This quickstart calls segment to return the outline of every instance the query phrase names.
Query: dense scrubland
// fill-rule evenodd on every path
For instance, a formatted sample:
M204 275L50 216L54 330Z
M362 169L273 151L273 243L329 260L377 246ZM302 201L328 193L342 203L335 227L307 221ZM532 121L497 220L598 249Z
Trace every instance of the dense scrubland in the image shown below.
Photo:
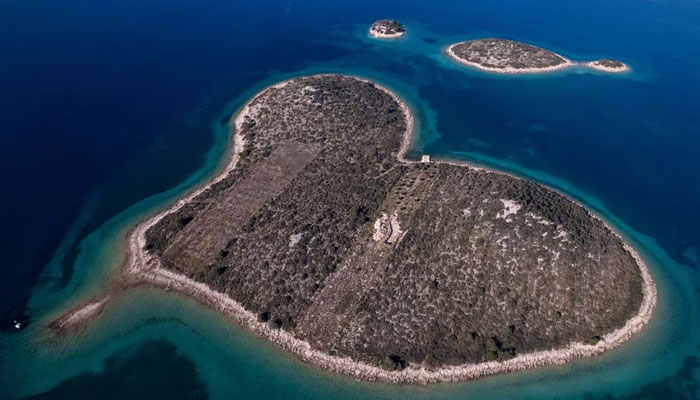
M520 42L503 39L489 38L461 42L449 47L458 59L473 63L485 68L496 69L531 69L550 68L566 64L567 60L555 53L535 46Z
M246 140L238 165L227 177L148 230L146 249L159 257L161 264L226 294L257 314L260 322L288 332L333 355L349 356L389 369L402 369L412 364L435 366L507 359L521 353L563 346L573 341L592 342L622 325L637 312L642 299L642 279L637 264L614 233L580 206L543 186L503 174L442 163L404 163L397 158L407 126L404 111L393 97L371 83L338 74L301 77L267 89L250 101L239 133Z

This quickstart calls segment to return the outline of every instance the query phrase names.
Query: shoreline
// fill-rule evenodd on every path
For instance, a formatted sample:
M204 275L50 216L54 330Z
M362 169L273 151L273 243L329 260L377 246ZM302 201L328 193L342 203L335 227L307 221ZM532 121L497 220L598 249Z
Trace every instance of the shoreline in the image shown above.
M400 32L391 34L387 34L375 31L370 28L369 30L369 34L372 38L379 39L396 39L401 37L404 36L405 32Z
M600 71L610 73L622 73L630 71L630 67L626 64L623 63L623 67L616 68L612 67L608 67L601 65L597 60L595 61L586 62L584 65L589 68Z
M240 129L252 101L271 88L282 87L295 77L263 88L242 106L231 119L232 151L223 171L164 210L139 222L128 233L128 243L129 253L117 279L124 279L135 284L145 284L167 290L174 290L218 311L225 316L303 361L324 369L366 381L378 381L397 384L423 384L445 382L460 382L500 373L519 371L547 365L560 365L575 359L595 356L623 344L646 326L651 319L657 298L656 287L647 266L633 247L602 218L577 201L565 195L567 199L584 208L590 215L599 220L622 241L624 247L636 261L642 276L642 291L643 297L638 313L629 319L624 326L606 334L594 345L573 342L563 348L539 351L522 354L508 360L466 364L429 369L412 365L401 371L390 371L346 357L332 356L321 351L312 349L309 343L285 331L271 328L266 324L258 321L257 315L229 297L187 277L162 268L158 259L144 252L146 231L168 214L176 211L195 197L226 177L237 165L245 143L240 134ZM378 83L359 77L344 75L373 85L393 98L404 113L406 126L397 155L399 162L410 164L420 161L405 159L415 136L415 117L408 105L395 93ZM100 313L114 294L110 292L99 301L94 301L65 314L55 321L64 321L59 328L64 329L90 321ZM513 174L464 162L436 160L431 162L449 164L524 179ZM536 182L547 189L555 190Z

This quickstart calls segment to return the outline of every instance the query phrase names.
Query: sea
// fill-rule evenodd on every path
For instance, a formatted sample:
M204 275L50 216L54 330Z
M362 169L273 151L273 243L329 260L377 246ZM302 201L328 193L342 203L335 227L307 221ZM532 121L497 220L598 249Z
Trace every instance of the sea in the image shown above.
M694 0L502 0L481 1L355 0L4 0L0 2L0 169L3 173L0 281L0 399L65 399L548 399L700 399L700 18L700 3ZM99 318L75 334L60 339L49 334L45 325L51 318L89 298L124 261L126 234L138 221L162 209L221 170L229 142L228 119L261 88L286 78L320 72L346 73L374 80L396 91L413 109L419 122L411 154L468 161L509 172L548 185L580 201L606 219L641 252L658 284L659 302L652 323L626 345L595 358L457 384L398 386L353 380L302 363L188 298L154 289L134 289L114 300ZM543 75L497 76L456 65L443 52L452 42L483 37L509 38L543 46L574 60L619 59L632 67L629 73L613 75L577 67ZM367 37L368 26L378 18L395 18L407 25L408 33L400 40L380 41Z

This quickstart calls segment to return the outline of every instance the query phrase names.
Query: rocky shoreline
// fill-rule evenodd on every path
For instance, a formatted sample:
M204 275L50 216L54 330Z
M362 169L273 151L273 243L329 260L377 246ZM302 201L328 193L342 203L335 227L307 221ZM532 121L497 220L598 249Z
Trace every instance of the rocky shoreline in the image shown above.
M371 25L369 29L369 35L374 38L381 39L394 39L402 37L406 33L406 29L402 24L397 21L393 20L378 20Z
M621 73L630 71L629 66L623 63L618 61L606 60L598 60L585 63L586 66L592 69L610 73Z
M481 39L477 40L455 43L446 47L445 52L455 61L464 65L488 72L506 74L526 74L552 72L568 68L577 64L558 54L542 49L522 43L497 39ZM487 57L495 62L504 63L508 65L500 67L486 65L482 63L471 61L457 54L456 47L471 43L487 42L488 41L495 41L522 46L526 48L541 52L549 58L557 61L555 65L550 65L530 67L526 66L518 67L511 66L511 61L507 59L495 59L491 56ZM513 51L509 48L508 51Z

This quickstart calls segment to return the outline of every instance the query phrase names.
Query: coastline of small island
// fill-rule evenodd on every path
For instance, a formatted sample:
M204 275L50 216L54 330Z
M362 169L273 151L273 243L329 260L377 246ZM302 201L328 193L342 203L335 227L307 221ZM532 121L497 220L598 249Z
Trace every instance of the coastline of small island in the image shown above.
M619 61L607 59L603 59L587 62L576 62L551 51L536 46L521 42L496 38L486 38L459 42L449 45L445 50L446 54L457 63L491 73L506 74L533 74L553 72L577 66L581 66L609 73L620 73L629 71L630 67Z
M605 72L612 73L621 73L626 72L630 70L629 66L619 61L607 59L594 60L596 61L587 62L585 65L590 68Z
M126 288L141 285L152 286L185 294L218 311L303 360L323 368L364 380L378 380L390 383L420 384L463 381L493 374L564 363L573 359L593 356L622 344L649 323L656 300L656 289L647 267L637 253L606 223L581 205L546 188L506 173L463 163L436 161L424 157L422 162L407 160L405 156L412 140L414 122L411 110L396 94L378 84L357 78L340 75L316 75L296 78L273 85L260 92L232 118L233 153L222 173L166 210L138 224L129 234L129 254L118 283L87 303L64 314L49 325L53 332L61 333L79 329L101 312L111 300ZM168 241L183 240L182 230L194 220L181 217L191 212L195 199L212 189L220 191L233 184L246 187L246 170L272 159L283 162L279 149L268 152L265 138L260 146L251 146L251 140L259 142L262 131L250 131L271 122L265 120L270 105L284 108L287 101L307 98L309 109L322 106L329 90L344 90L370 97L368 106L383 104L375 118L394 125L398 138L386 137L397 163L385 166L382 177L395 175L392 185L406 190L418 205L408 207L412 213L434 210L429 206L427 185L441 192L467 176L476 177L477 181L501 181L507 185L525 185L526 190L543 195L551 202L589 221L620 248L614 251L622 258L630 257L629 268L638 268L638 283L628 282L633 286L639 284L640 298L630 297L629 319L609 325L609 330L584 341L574 341L566 345L515 354L504 340L471 335L473 342L484 340L493 345L492 353L497 359L474 362L433 366L400 357L388 357L388 366L350 357L336 349L325 349L310 338L320 332L327 336L328 325L316 325L319 316L327 312L321 305L326 301L337 307L344 302L332 301L342 286L348 286L346 294L363 286L363 281L348 282L354 275L364 277L367 273L354 271L353 265L343 265L326 276L330 281L323 286L339 288L327 293L318 292L305 321L302 317L297 324L307 326L303 332L292 333L286 329L287 320L279 322L272 313L251 311L250 307L203 282L196 271L178 271L179 266L164 266L162 261L192 259L193 254L182 253L183 246L170 247L178 253L155 252L154 227L179 230L181 240L171 236ZM481 218L487 213L494 213L488 220L508 228L515 221L549 233L549 237L556 236L561 249L551 254L564 258L568 242L580 243L564 220L554 223L551 218L539 214L526 202L495 196L491 208L458 209L462 218ZM421 246L408 233L421 227L408 224L411 215L397 207L396 212L384 211L379 206L371 214L374 218L363 217L355 240L380 255L404 243ZM293 151L293 164L309 165L321 150L311 143L301 146L293 139L285 151ZM284 248L292 249L300 245L311 246L309 239L291 234ZM442 279L428 281L426 288L439 291L448 282ZM386 194L392 204L404 204L402 190L393 195ZM228 258L232 253L223 250L216 253L215 263ZM506 328L516 336L526 334L514 325ZM345 255L356 262L362 258L350 249ZM255 224L266 224L264 214L251 220ZM557 318L565 318L566 310L561 309ZM274 93L289 91L281 98ZM438 176L452 182L440 183ZM190 248L199 248L200 243L192 243ZM630 274L635 269L626 269L623 274ZM592 260L598 255L588 253Z
M379 39L396 39L402 37L406 32L405 26L396 20L383 19L375 21L370 27L369 30L369 35L374 38Z

